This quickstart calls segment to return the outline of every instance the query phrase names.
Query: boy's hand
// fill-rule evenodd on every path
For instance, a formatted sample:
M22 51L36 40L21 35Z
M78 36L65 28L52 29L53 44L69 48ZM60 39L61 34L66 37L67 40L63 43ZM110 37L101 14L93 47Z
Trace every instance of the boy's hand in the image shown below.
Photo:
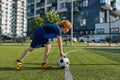
M62 51L62 53L60 53L60 57L62 57L62 58L66 57L66 53L65 55Z

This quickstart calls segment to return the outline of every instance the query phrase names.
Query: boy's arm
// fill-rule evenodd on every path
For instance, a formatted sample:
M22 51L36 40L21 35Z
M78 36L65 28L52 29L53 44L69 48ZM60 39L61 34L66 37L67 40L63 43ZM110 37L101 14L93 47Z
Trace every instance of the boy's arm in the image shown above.
M62 44L62 40L61 36L57 36L57 40L60 53L60 57L65 57L65 54L63 53Z

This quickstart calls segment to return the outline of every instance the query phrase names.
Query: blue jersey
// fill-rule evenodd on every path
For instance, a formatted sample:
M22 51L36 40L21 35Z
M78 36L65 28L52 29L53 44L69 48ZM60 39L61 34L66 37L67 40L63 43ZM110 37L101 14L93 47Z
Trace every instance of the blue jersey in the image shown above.
M62 33L61 34L61 30L59 26L55 24L46 24L42 26L44 31L45 31L45 34L42 36L45 38L56 38L58 34L60 37ZM38 31L41 31L41 29L38 29Z
M52 24L46 24L44 25L39 27L35 32L32 40L31 47L36 48L37 48L43 45L44 44L49 44L49 38L56 38L57 36L61 36L62 34L62 32L59 26L60 25Z

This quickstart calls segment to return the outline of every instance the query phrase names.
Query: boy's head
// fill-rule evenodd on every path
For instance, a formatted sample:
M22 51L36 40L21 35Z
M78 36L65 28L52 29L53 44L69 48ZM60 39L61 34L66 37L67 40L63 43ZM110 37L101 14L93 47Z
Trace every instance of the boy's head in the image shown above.
M62 22L61 20L59 24L61 28L66 28L71 29L72 27L72 25L70 21L68 20L62 20Z

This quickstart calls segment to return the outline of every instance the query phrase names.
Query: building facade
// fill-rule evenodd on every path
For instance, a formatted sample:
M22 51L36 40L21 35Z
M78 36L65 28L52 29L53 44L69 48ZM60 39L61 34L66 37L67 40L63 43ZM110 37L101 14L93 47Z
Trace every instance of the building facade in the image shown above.
M119 20L113 21L109 23L99 23L95 25L95 34L108 34L111 33L109 34L116 36L114 35L119 36L120 34L120 18Z
M27 27L27 23L26 8L26 0L0 0L0 13L1 17L0 18L1 34L8 35L8 34L16 36L17 35L24 36L26 35Z
M111 37L119 37L120 35L120 20L118 16L120 16L120 1L118 0L112 0L112 4L111 2L112 7L107 6L106 8L104 7L106 6L102 6L102 8L108 9L107 10L109 15L108 14L108 18L106 22L98 23L95 25L95 34L102 35L103 34L107 35L111 35Z
M61 20L64 19L69 19L71 22L71 0L27 0L27 9L28 23L28 34L31 34L32 30L31 20L35 17L41 16L45 14L47 12L51 10L57 11L60 15ZM74 6L76 6L77 2L79 5L79 0L74 0ZM74 13L75 11L76 10L76 11L79 9L76 9L78 8L74 9Z
M71 16L73 16L73 31L73 36L77 37L87 34L95 34L95 24L98 23L104 23L117 20L118 19L120 19L120 0L31 0L27 0L27 7L28 23L28 32L30 32L31 31L30 24L31 26L30 22L31 18L33 18L37 16L40 16L44 14L50 10L52 10L57 11L60 15L61 20L63 19L67 19L71 21ZM72 7L73 7L73 15L72 14ZM73 1L73 6L72 5L71 7L72 3L71 1Z
M87 34L95 34L95 24L98 23L107 23L118 20L119 18L120 20L120 0L82 0L80 4L81 10L78 16L79 16L76 20L75 22L80 22L80 23L77 28L76 31L78 31L78 34L82 35Z

